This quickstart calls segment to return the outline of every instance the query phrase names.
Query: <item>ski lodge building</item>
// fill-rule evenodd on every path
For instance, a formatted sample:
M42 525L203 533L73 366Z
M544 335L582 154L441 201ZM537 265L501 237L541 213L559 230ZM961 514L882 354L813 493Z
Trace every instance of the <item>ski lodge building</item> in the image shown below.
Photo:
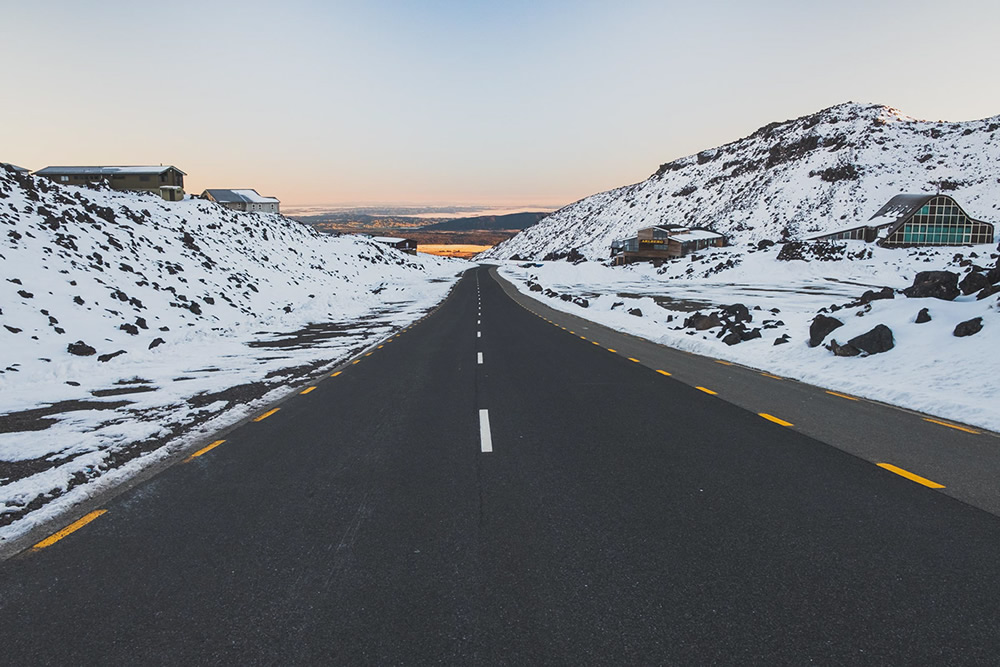
M951 196L937 194L901 194L894 197L869 220L868 224L811 237L813 241L863 240L867 242L875 242L884 247L941 246L993 243L995 229L993 224L972 219Z
M50 166L34 172L35 176L43 177L64 185L78 185L106 181L112 189L116 190L156 192L166 201L178 201L184 198L183 186L184 172L170 165L161 166Z
M253 189L207 189L202 193L201 198L209 200L229 209L244 212L280 213L280 201L276 198L262 196Z
M371 240L394 248L402 251L408 254L415 255L417 254L417 244L415 240L395 237L371 237Z
M672 225L641 228L635 237L619 240L612 243L611 251L614 265L622 265L642 261L660 262L680 257L708 247L721 247L726 245L726 237L722 234L704 229Z

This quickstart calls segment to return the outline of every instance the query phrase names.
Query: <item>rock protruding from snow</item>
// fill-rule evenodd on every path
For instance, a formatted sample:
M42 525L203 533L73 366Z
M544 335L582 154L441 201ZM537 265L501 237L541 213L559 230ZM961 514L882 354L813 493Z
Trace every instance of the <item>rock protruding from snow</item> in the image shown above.
M920 310L917 315L914 321L915 323L920 324L932 321L932 319L929 313L929 309L925 307Z
M958 275L950 271L926 271L917 273L911 286L903 290L904 295L910 298L935 298L950 301L958 297L960 293L958 285Z
M956 337L966 337L974 335L980 332L983 328L983 317L977 317L959 323L955 328L953 334Z
M893 349L894 345L894 338L891 329L883 324L880 324L867 332L849 340L848 344L857 349L869 355L882 353Z
M809 331L810 335L808 343L809 347L817 347L830 333L845 324L838 319L821 314L817 314L811 323Z

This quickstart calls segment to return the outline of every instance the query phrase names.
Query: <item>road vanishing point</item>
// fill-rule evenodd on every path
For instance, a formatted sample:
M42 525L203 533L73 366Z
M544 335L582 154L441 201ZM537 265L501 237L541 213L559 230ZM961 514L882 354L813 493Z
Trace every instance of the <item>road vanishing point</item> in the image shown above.
M0 565L0 664L652 665L657 664L996 664L1000 653L1000 437L980 429L832 392L767 373L655 345L550 308L516 291L487 266L468 271L441 305L417 322L248 420L208 439L153 477L90 502L31 540Z

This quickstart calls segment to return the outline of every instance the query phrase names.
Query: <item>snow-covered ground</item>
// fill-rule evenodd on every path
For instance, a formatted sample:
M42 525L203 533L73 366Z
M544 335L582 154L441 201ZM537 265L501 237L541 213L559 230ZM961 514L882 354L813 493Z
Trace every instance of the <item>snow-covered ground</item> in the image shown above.
M831 310L856 300L866 292L888 286L896 290L910 286L918 271L949 270L962 276L977 266L990 269L997 261L996 246L900 250L881 248L858 241L844 243L845 256L837 261L777 261L780 245L758 251L745 246L716 249L664 264L659 270L647 263L613 268L597 262L501 263L500 272L526 293L546 301L550 306L665 345L739 363L825 387L1000 431L1000 308L997 294L978 301L975 293L949 301L932 298L908 298L898 292L891 298ZM838 357L823 346L808 347L810 322L822 308L844 323L825 338L842 344L882 323L892 330L895 347L887 352L868 356ZM683 324L696 311L706 314L735 303L747 305L753 318L746 328L760 328L761 337L729 346L719 338L721 327L698 331ZM957 323L982 316L983 330L966 338L952 335ZM918 325L913 321L922 308L927 308L932 320ZM588 300L588 307L562 299L559 294ZM790 342L776 345L775 340L786 333Z
M59 186L0 169L0 542L13 537L100 488L113 484L249 413L413 321L442 300L468 263L425 256L412 257L360 237L328 237L278 215L231 212L207 201L164 202L156 196Z

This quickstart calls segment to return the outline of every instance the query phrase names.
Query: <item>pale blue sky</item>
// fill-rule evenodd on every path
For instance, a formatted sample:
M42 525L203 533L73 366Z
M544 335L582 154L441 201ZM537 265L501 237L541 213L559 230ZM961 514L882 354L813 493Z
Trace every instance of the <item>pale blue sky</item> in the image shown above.
M962 120L999 115L1000 3L984 0L926 1L751 2L709 1L694 3L636 0L609 2L550 0L492 2L425 0L420 2L287 0L283 3L176 0L160 8L115 0L101 2L0 0L0 91L0 159L35 169L51 164L172 163L187 171L189 192L211 187L254 187L289 204L392 202L563 204L591 193L644 179L663 162L742 137L764 124L805 114L848 100L883 103L920 118Z

